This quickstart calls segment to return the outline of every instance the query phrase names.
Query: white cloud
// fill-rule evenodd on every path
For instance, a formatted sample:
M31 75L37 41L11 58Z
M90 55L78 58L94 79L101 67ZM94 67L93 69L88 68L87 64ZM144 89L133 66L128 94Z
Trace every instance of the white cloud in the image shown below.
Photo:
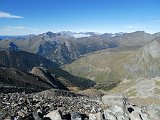
M19 19L24 18L24 17L10 14L10 13L0 11L0 18L15 18Z
M20 29L24 29L26 27L16 26L18 27L8 26L4 26L6 27L2 27L1 30L9 30L7 31L11 30Z
M1 27L0 30L6 31L19 30L29 30L36 31L40 29L38 29L32 28L20 26L4 26L6 27Z

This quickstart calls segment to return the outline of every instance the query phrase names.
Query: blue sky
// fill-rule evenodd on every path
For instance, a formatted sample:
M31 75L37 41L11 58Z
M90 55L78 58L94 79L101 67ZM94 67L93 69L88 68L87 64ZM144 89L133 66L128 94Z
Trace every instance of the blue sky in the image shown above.
M145 31L151 33L160 32L160 0L0 0L0 35L20 35L33 34L37 34L49 31L57 32L62 31L84 32L89 31L97 32L102 33L106 32L113 33L120 32Z

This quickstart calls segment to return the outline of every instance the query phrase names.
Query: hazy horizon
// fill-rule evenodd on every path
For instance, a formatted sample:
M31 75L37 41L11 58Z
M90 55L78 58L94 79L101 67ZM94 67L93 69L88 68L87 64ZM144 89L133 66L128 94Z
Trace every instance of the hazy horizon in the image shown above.
M154 33L159 32L160 27L160 16L159 14L160 10L159 5L160 7L160 2L157 0L119 0L121 1L115 0L33 0L11 0L13 1L7 0L0 0L0 35L20 35L39 34L44 33L48 31L57 32L64 31L83 32L87 32L110 33L126 32L128 33L136 31L145 31L148 33Z
M59 31L55 32L51 31L46 31L46 32L34 34L28 34L14 35L1 35L0 33L0 36L4 36L5 38L5 36L10 37L14 36L12 37L16 36L14 37L19 36L23 36L36 35L44 34L48 32L57 33L66 32L70 32L79 34L80 33L85 33L89 32L93 33L91 32L96 33L100 35L107 33L110 34L123 33L129 33L140 32L144 32L150 34L155 34L160 32L157 32L151 33L144 31L140 31L126 32L117 32L113 33L109 32L103 32L103 33L91 31L86 31L82 32L84 31L79 32L71 31Z

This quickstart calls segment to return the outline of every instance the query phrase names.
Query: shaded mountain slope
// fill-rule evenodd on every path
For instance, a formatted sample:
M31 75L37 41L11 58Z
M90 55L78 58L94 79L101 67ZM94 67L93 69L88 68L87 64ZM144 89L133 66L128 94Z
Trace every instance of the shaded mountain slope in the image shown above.
M43 90L53 88L53 86L45 81L45 80L40 78L40 77L35 76L32 74L24 72L19 71L15 69L6 68L2 67L4 68L0 68L0 86L1 92L16 92L14 91L18 92L23 91L30 92L34 92Z
M35 66L42 66L48 68L54 68L58 67L58 65L43 57L42 56L31 53L30 53L23 51L0 51L0 64L4 65L6 67L11 68L15 68L19 70L28 72L29 71Z
M48 70L46 68L40 67L34 67L31 72L33 74L41 78L42 79L46 82L53 86L55 88L59 89L68 90L65 85L64 85L57 79L55 74L50 74Z
M27 72L31 71L33 67L44 67L48 69L49 69L49 73L54 74L55 74L59 81L60 80L65 86L70 87L77 87L79 89L91 87L95 85L96 84L88 79L86 79L74 76L67 72L59 68L58 69L58 65L47 59L39 55L22 51L0 51L0 62L1 66L4 66L8 68L13 68L18 69L18 70ZM39 68L39 74L43 73L44 75L49 77L43 70L42 72ZM35 72L33 71L32 71L33 73Z

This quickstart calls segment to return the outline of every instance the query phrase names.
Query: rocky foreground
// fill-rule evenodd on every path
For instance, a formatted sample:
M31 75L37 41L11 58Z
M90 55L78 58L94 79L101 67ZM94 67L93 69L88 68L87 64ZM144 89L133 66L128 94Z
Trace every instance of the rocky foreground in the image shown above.
M52 90L47 90L42 92L29 94L23 93L7 93L9 94L0 93L0 119L3 120L3 119L8 120L160 120L160 105L141 106L137 106L131 103L122 95L102 95L104 96L99 95L95 95L87 96L88 95L75 94L68 91Z

